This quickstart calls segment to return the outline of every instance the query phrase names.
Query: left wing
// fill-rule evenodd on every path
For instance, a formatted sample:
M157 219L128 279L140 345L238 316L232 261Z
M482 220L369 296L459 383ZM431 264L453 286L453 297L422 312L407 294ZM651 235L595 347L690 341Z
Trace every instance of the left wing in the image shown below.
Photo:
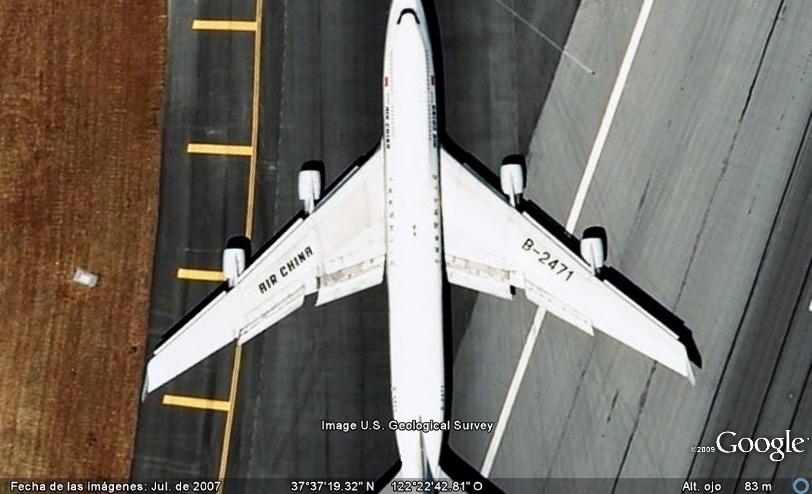
M319 204L309 216L300 215L275 239L270 242L259 256L238 278L234 287L227 291L225 282L213 298L203 303L169 332L173 334L157 348L147 366L144 393L152 391L234 340L242 344L277 322L301 306L307 294L318 292L317 306L378 284L383 280L385 254L383 153L379 148L365 164L355 166Z
M686 349L674 332L614 286L596 277L588 264L527 213L512 207L503 196L484 183L472 170L457 161L442 149L440 166L444 247L448 282L504 298L512 298L512 287L524 289L527 299L590 334L595 328L657 361L693 382L694 378Z

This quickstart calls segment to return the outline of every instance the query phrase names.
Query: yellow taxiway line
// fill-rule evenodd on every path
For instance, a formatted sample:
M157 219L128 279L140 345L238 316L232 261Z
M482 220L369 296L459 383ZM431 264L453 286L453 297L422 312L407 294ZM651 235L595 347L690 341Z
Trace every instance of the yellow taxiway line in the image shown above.
M187 146L187 152L191 154L214 154L240 156L253 156L253 152L254 146L243 145L221 144L189 143Z
M198 19L193 21L192 28L196 30L248 31L255 32L254 40L251 125L252 124L250 145L191 143L187 144L187 152L191 154L210 154L250 157L247 191L245 225L245 236L250 239L253 232L253 214L254 216L257 167L256 151L258 143L259 121L261 38L263 0L256 0L255 9L255 21L204 20ZM231 377L229 396L227 401L164 395L164 404L216 410L226 412L223 443L221 452L218 478L222 481L226 476L236 397L238 388L242 346L236 343L234 354ZM224 274L218 271L178 268L177 277L183 279L207 281L224 281ZM223 484L221 483L217 494L222 494Z
M258 140L260 87L261 61L261 43L262 9L263 0L256 0L256 10L255 14L256 24L256 34L254 38L252 95L252 124L251 143L252 153L250 158L246 209L245 236L250 239L253 232L253 221L255 193L257 160L256 159L256 152Z
M256 29L254 39L252 95L252 115L251 149L247 190L246 218L245 223L245 236L250 239L253 232L253 221L255 198L257 158L256 159L259 127L259 111L261 62L261 43L263 0L256 0L255 9ZM219 473L218 478L223 481L226 477L234 410L239 381L239 375L242 349L242 345L236 343L233 361L230 392L229 397L229 408L227 412L224 430L224 439L221 453ZM221 482L218 494L222 494L224 483Z
M242 345L236 344L235 349L231 379L230 391L226 419L223 444L221 452L220 464L218 477L221 481L225 479L228 461L231 431L233 423L234 407L238 385L240 365L241 359Z
M253 21L214 20L195 19L192 25L192 29L197 30L228 31L253 32L257 31L257 23Z
M224 412L229 410L230 405L229 401L176 395L164 394L162 403L166 405L190 408L199 409L211 410Z
M177 273L177 278L188 280L203 281L220 282L225 281L225 276L222 271L197 269L178 268Z

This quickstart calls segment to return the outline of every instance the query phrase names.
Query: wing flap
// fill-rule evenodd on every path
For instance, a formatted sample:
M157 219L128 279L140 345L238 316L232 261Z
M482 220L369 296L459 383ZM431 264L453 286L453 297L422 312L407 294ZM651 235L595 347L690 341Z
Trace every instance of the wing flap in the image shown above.
M384 275L385 256L381 255L324 275L320 279L320 286L316 305L319 306L343 297L351 293L355 293L381 283Z
M451 255L445 254L447 278L450 283L505 299L512 299L512 290L510 280L510 271L479 262Z
M239 332L238 339L238 344L243 344L279 321L303 305L306 292L305 284L298 287L261 305L256 309L248 314L245 327Z

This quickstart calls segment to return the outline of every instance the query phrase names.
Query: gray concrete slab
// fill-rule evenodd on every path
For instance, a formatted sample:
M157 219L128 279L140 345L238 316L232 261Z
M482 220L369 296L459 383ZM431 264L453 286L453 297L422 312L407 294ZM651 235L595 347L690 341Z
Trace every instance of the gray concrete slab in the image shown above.
M592 76L566 57L558 67L549 94L531 137L528 153L528 183L529 197L539 203L548 214L563 224L566 220L614 84L641 5L641 0L625 0L618 2L596 1L582 2L574 19L572 31L566 42L566 50L596 72Z
M735 129L724 153L713 153L718 147L708 140L707 154L675 153L680 159L670 163L692 169L691 165L704 159L708 164L718 163L718 173L700 222L690 221L699 227L675 304L676 311L692 325L705 356L704 385L699 383L695 391L682 394L654 378L649 394L659 384L660 392L651 395L630 450L639 452L629 456L621 471L621 476L632 477L646 475L680 476L689 464L690 455L685 453L698 439L695 430L703 423L710 397L716 386L739 322L783 194L805 132L812 104L812 92L805 75L806 69L796 61L808 57L810 44L807 14L800 10L800 4L784 3L764 12L753 11L748 3L735 5L735 11L720 14L719 20L731 26L730 36L744 35L752 44L751 55L741 57L738 79L748 86L746 94L735 90L726 72L717 72L720 79L703 83L707 87L697 90L706 95L709 84L727 91L739 101L728 101L734 110L727 116L710 108L710 100L703 107L703 114L716 121L716 126ZM724 49L714 66L724 69L735 53ZM675 399L681 404L673 422L666 419ZM684 191L701 200L700 186L694 185ZM684 143L702 152L701 141L692 138ZM665 14L672 26L677 15L670 11ZM709 30L708 37L718 40L718 31ZM696 137L711 131L702 129L700 120ZM671 208L665 219L672 218L675 208ZM743 26L752 21L750 34ZM655 68L651 80L658 79ZM664 439L663 430L672 431ZM655 447L644 447L644 443L653 443ZM680 229L688 225L677 221ZM741 413L733 408L727 413Z
M792 406L803 393L803 381L809 368L810 346L804 342L808 326L808 266L811 246L809 242L810 227L807 222L809 184L809 142L808 137L793 167L793 174L782 199L781 206L771 233L767 250L760 264L756 281L705 426L700 444L714 444L718 435L726 430L749 436L758 428L765 432L783 432L796 408ZM720 476L737 477L741 475L770 477L775 466L759 457L747 458L743 455L697 455L694 459L690 474L703 477ZM744 470L744 461L762 463L762 468L756 469L753 464Z
M607 477L606 490L634 491L634 486L614 484L614 477L677 477L685 475L692 457L689 447L696 442L750 288L809 113L808 92L801 76L803 69L793 64L797 51L809 43L797 39L769 50L769 63L762 56L776 18L776 5L678 3L659 2L655 6L587 201L581 225L602 224L609 230L610 262L679 314L693 329L706 360L695 388L600 335L592 345L570 327L545 326L492 476ZM557 110L562 126L581 119ZM577 17L570 44L576 46L580 31ZM556 82L545 110L555 109ZM536 437L534 446L527 446L528 435Z
M812 316L808 309L812 291L809 284L812 247L812 232L808 212L812 203L812 142L808 133L805 143L793 170L793 175L785 194L744 320L717 398L703 437L704 442L715 444L717 435L727 430L736 432L739 437L783 437L787 429L793 437L812 437L809 402L812 387L809 378L812 367L812 335L809 330ZM806 451L801 454L791 454L781 462L774 462L765 454L732 454L713 457L713 474L749 478L793 478L799 476L812 477L812 454ZM710 464L710 458L697 458L694 467L702 467L701 459Z
M596 71L594 77L565 59L560 65L529 148L528 195L560 222L564 222L613 83L636 15L639 2L616 9L594 2L581 4L567 46L568 50ZM545 407L563 407L572 402L576 387L557 385L558 381L571 383L582 377L583 369L578 365L590 351L591 342L588 337L554 318L548 318L544 332L536 346L534 360L549 362L543 369L531 365L524 380L540 385L523 387L519 399L528 403L526 407L516 406L500 452L492 473L493 478L524 477L545 477L555 458L558 439L543 431L554 426L562 427L571 418L565 413L547 413ZM494 326L501 326L500 336L507 330L515 331L522 344L535 308L519 295L513 306L513 314L527 314L524 319L495 319ZM504 376L492 394L497 414L519 354L517 349L504 359L491 362L488 374ZM467 451L468 458L480 465L491 437L480 439L478 449ZM488 320L488 314L499 315L489 307L483 307L476 320ZM565 338L566 344L550 343L556 335ZM577 153L566 152L574 147L580 148ZM478 305L488 300L481 296ZM477 401L472 401L472 408L477 409ZM503 460L511 466L503 468Z

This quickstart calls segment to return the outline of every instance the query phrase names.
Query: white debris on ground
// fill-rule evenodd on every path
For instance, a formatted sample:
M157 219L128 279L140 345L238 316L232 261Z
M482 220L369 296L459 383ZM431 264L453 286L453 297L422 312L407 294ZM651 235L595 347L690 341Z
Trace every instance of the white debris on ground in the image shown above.
M92 273L85 270L81 268L77 267L74 274L72 282L91 288L93 288L97 285L98 279L98 275Z

